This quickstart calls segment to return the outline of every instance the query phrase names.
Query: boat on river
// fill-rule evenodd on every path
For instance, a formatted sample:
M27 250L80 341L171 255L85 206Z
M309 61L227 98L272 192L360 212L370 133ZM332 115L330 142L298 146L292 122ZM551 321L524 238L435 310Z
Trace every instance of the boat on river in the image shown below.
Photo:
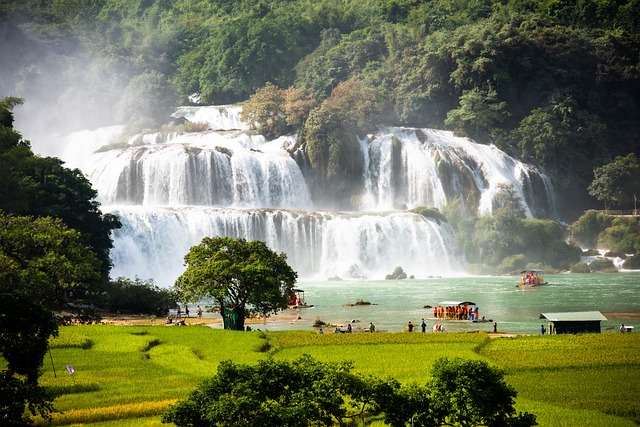
M547 285L548 283L544 277L544 273L543 270L537 269L528 269L520 271L520 277L519 286L526 287L534 287L536 286Z
M441 301L434 309L434 317L430 318L430 320L457 322L466 322L477 323L492 322L492 319L486 319L484 316L480 317L479 313L479 309L476 303L469 301Z
M300 289L292 289L292 291L289 298L288 307L292 309L309 308L313 307L313 305L307 304L305 300L304 294L304 290Z

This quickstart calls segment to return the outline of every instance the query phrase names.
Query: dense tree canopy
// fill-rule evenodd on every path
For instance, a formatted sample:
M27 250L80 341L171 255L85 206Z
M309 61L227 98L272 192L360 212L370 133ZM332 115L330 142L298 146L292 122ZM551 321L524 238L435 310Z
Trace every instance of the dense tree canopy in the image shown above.
M504 381L502 372L497 368L489 366L486 361L457 359L439 359L434 365L431 379L428 386L431 391L428 417L432 417L434 423L426 423L418 425L455 426L480 426L495 427L520 426L520 427L537 425L534 415L527 413L517 413L513 406L517 392Z
M228 329L243 330L245 317L249 314L247 307L256 313L265 315L286 308L288 300L298 275L286 262L286 254L273 252L263 241L251 241L222 237L205 237L199 245L192 247L185 257L186 271L175 281L175 288L183 300L197 300L204 297L213 298L217 303L218 307Z
M354 113L374 113L369 118L375 124L445 127L485 142L494 142L511 154L543 167L563 192L562 205L572 214L593 202L586 191L594 170L612 158L638 152L640 112L640 4L635 0L606 1L602 0L433 1L393 0L322 1L298 0L174 1L66 1L48 2L11 0L3 3L0 18L8 24L3 47L15 61L7 61L5 88L43 88L42 70L60 72L66 80L84 77L51 65L56 56L67 65L69 46L60 40L73 40L74 49L82 48L92 57L91 68L109 70L101 75L93 95L83 98L113 101L108 94L121 93L120 111L143 127L165 114L159 106L171 102L169 95L174 89L181 104L195 98L205 103L226 103L244 101L269 83L282 90L292 87L312 95L317 106L330 98L348 99L335 93L342 84L352 82L347 92L364 96ZM369 125L341 113L355 104L335 102L317 108L303 108L307 117L282 125L278 119L263 129L269 135L293 130L308 136L308 150L317 176L324 180L320 190L336 188L336 181L328 178L335 169L344 185L358 165L348 165L355 134L365 132ZM38 55L22 55L11 47L24 46L31 50L46 49L48 64ZM62 88L47 88L49 99L66 96ZM142 99L148 100L146 108L135 103Z
M457 426L461 427L482 426L494 427L511 426L527 427L536 425L535 416L529 413L517 414L513 406L517 392L503 380L502 372L483 361L439 359L434 366L431 380L425 385L414 384L402 386L396 381L354 374L349 363L321 363L306 355L290 363L272 360L262 361L255 366L237 365L229 361L220 364L216 375L199 386L187 399L172 405L162 418L163 422L170 422L180 426L302 426L333 426L351 418L365 425L365 416L383 413L385 422L393 427L416 426Z
M604 204L605 209L609 209L611 206L622 207L637 209L637 199L640 198L640 164L637 159L635 153L631 153L624 157L619 156L613 161L595 169L594 172L595 177L589 187L589 193Z
M29 296L34 302L50 308L57 308L65 299L64 290L76 288L94 289L100 279L99 268L99 261L91 248L81 242L81 238L78 232L69 228L59 219L7 215L0 212L0 292L16 293Z
M65 226L61 219L11 216L0 212L0 355L7 363L7 368L2 371L0 378L0 388L3 392L0 407L0 419L3 425L30 425L30 414L40 414L46 417L52 409L51 403L52 399L38 383L43 358L46 353L50 336L57 333L58 320L53 311L64 307L65 291L77 288L89 289L95 286L100 279L98 259L89 247L81 243L79 233Z
M37 156L31 151L29 142L22 139L20 133L13 129L13 108L23 102L19 98L5 98L0 101L0 209L9 214L60 218L66 226L79 232L79 241L91 247L91 252L95 253L100 261L96 271L101 273L103 281L107 279L111 266L109 252L112 247L110 231L120 226L118 219L110 214L103 215L99 208L100 204L96 201L97 193L80 170L65 168L61 159Z

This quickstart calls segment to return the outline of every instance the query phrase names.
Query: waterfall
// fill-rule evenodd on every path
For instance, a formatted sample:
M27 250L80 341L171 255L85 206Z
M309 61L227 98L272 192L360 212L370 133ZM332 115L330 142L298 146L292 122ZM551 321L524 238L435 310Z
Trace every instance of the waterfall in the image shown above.
M452 230L447 224L437 224L435 220L404 212L351 214L334 212L193 207L179 208L114 207L109 211L122 218L123 228L115 231L114 276L156 277L158 282L173 281L183 270L183 259L190 247L199 243L203 236L224 236L263 241L274 250L287 253L289 265L304 276L314 276L322 279L333 276L345 277L383 277L400 264L407 273L420 277L451 274L462 269L462 265L455 248Z
M545 177L534 168L513 159L495 147L478 144L443 131L412 128L386 128L360 139L364 186L358 197L362 202L356 211L333 212L315 202L300 166L307 160L297 146L296 136L286 136L268 142L263 136L253 134L239 118L241 110L239 106L212 106L208 107L181 107L173 114L176 119L198 123L199 133L173 130L121 139L119 126L71 134L59 148L59 155L69 166L81 168L98 192L102 210L119 216L124 227L114 231L113 276L152 278L161 286L170 286L184 270L183 257L206 236L224 236L263 240L274 250L287 253L289 262L301 277L325 279L334 276L345 278L383 278L399 265L409 274L418 277L453 274L463 270L465 262L456 245L451 226L406 210L421 205L440 208L457 199L479 214L491 213L493 199L502 183L511 183L521 197L528 215L553 214L554 208L552 188Z
M527 216L557 216L553 192L549 179L535 168L514 159L494 146L478 144L468 139L454 136L452 132L429 129L403 128L387 128L361 141L361 149L365 158L365 176L366 190L363 203L367 209L390 209L398 205L405 205L410 208L420 205L441 208L458 197L481 216L491 213L493 201L500 189L499 184L512 184L522 201ZM534 197L541 193L543 197Z

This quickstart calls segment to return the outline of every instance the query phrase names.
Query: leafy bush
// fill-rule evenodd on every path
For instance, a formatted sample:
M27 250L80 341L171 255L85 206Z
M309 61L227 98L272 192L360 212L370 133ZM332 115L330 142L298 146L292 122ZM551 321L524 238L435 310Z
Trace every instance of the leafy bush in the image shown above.
M423 216L426 218L431 218L436 220L439 225L442 222L447 223L447 217L436 208L430 208L422 206L418 206L412 210L412 212Z
M586 247L597 247L599 234L606 228L611 225L612 217L601 213L595 210L589 210L582 215L578 220L571 225L570 230L572 240L581 246Z
M105 285L101 294L102 300L98 302L100 306L106 308L112 312L118 312L149 314L161 316L166 314L169 310L177 305L177 296L171 291L154 285L151 280L145 282L137 277L133 280L123 277L119 278Z
M615 217L610 226L603 230L599 236L599 246L607 248L611 250L626 253L634 253L640 250L640 218L636 217Z
M504 259L497 268L497 272L500 274L507 274L521 271L522 270L527 267L527 258L522 254L517 254Z

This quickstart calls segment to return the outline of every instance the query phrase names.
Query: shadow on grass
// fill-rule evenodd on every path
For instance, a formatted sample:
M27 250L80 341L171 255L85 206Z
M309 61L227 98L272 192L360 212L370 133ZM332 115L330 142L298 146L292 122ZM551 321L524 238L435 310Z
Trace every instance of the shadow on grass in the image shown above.
M55 386L47 387L47 389L51 394L55 398L63 395L85 393L99 391L101 387L94 383L92 384L78 384L63 386Z

